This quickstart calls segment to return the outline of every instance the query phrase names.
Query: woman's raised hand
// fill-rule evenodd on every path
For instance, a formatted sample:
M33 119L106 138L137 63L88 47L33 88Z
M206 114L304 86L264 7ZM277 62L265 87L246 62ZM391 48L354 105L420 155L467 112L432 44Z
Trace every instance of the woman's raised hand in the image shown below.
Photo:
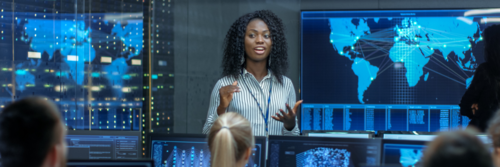
M240 92L241 90L237 85L238 81L234 81L232 85L228 85L223 87L219 89L220 100L220 104L217 109L217 111L218 115L219 115L223 114L229 105L232 100L234 92Z
M295 126L296 122L296 118L297 112L299 106L302 102L302 100L298 100L300 101L297 101L292 110L288 104L286 104L286 107L288 112L283 111L283 109L280 109L281 115L280 113L276 113L276 116L272 116L272 118L276 120L284 123L284 127L289 130L292 130Z

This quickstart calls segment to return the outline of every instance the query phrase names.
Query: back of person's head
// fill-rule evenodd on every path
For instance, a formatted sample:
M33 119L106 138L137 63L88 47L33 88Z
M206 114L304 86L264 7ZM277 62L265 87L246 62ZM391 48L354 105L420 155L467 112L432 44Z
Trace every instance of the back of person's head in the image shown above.
M490 138L492 142L492 146L499 149L498 151L495 149L494 153L498 154L499 152L500 154L500 110L497 110L493 117L490 120L489 125L487 131L488 135Z
M488 135L491 140L491 145L493 149L493 160L496 165L496 166L500 166L500 110L497 110L493 117L493 118L490 119L489 125L487 131Z
M65 166L66 158L66 146L64 138L66 131L60 118L60 114L56 106L52 102L40 97L30 97L15 102L5 107L0 116L0 151L2 167L33 167L50 166L52 167Z
M484 52L486 62L489 62L496 66L500 66L500 25L494 25L487 27L483 32L483 38L485 49L485 54Z
M252 131L251 125L247 119L240 115L234 112L229 112L220 116L214 123L210 131L208 138L208 142L209 148L211 152L211 162L212 166L217 167L234 167L239 164L243 164L243 167L246 164L251 154L251 150L253 149L254 145L254 137Z
M484 145L476 135L470 130L466 131L443 132L431 142L428 145L424 154L423 161L424 167L443 167L447 166L460 167L492 167L493 164L491 156Z

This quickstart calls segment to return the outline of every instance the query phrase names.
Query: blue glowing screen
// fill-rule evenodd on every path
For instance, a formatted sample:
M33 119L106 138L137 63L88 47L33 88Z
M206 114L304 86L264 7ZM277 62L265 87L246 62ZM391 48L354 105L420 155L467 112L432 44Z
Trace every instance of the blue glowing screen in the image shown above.
M211 156L209 148L207 143L206 138L172 138L165 140L153 140L151 146L151 157L154 161L156 167L170 167L189 166L210 167L211 161ZM262 158L262 143L256 142L255 147L249 160L246 166L251 167L261 167L264 160Z
M499 15L488 10L389 10L385 11L301 11L301 95L303 100L301 130L377 130L416 131L440 131L468 126L468 118L457 115L459 102L474 76L474 72L478 65L484 61L482 32L486 27L496 23L493 18Z
M142 67L143 53L143 19L142 8L136 13L93 13L89 14L49 12L6 12L2 11L0 21L1 30L0 35L0 87L0 106L4 107L14 100L33 95L41 95L49 98L57 103L68 128L73 129L88 129L139 130L139 125L142 105L143 77Z
M383 145L383 158L382 163L386 165L394 165L404 167L409 167L422 166L422 162L421 162L423 155L425 147L425 145L409 144L402 144L388 143Z

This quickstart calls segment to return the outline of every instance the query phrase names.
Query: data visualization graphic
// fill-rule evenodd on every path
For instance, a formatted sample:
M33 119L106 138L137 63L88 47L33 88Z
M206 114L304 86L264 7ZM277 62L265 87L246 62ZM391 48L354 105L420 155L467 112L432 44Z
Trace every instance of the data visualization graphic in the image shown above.
M424 145L404 144L384 144L383 149L384 147L383 154L383 161L382 163L386 165L395 165L403 167L411 167L420 166L422 165L421 161L422 159L425 146Z
M149 87L143 87L143 57L144 47L143 2L133 1L126 2L120 1L98 2L92 3L88 1L72 1L27 1L5 2L0 5L0 54L0 87L0 108L3 108L13 101L34 95L44 96L56 103L60 110L66 126L71 130L87 130L91 129L112 130L140 130L143 113L143 90ZM92 6L92 9L85 9L84 6Z
M468 117L460 115L460 110L459 106L447 105L370 105L327 104L302 104L303 109L301 115L301 130L318 130L363 131L412 131L427 132L444 131L462 129L466 127L470 121Z
M302 12L301 94L304 104L344 105L343 113L349 113L351 117L345 115L342 121L338 119L337 124L343 123L343 129L361 130L370 129L377 129L377 122L383 123L387 127L392 127L387 116L376 117L382 112L376 108L364 112L368 116L362 124L352 124L352 117L363 112L345 108L351 105L365 105L371 105L458 105L462 96L470 84L474 76L475 69L484 61L484 47L482 33L487 26L495 24L495 18L498 14L493 14L487 10L395 10L393 11L328 11ZM425 110L402 108L407 111L395 119L402 118L414 126L408 128L419 129L429 131L425 126L430 121L423 118L429 117L429 112ZM449 122L442 121L443 128L431 128L431 131L444 130ZM321 130L312 125L310 129L305 130ZM443 112L443 117L449 117L450 113ZM325 118L314 123L325 122ZM342 113L338 112L333 111L333 115ZM364 129L359 128L364 126L369 127ZM376 126L371 128L374 121ZM337 126L334 130L342 128Z
M359 103L363 104L369 102L370 98L365 98L365 93L376 79L390 68L402 70L399 80L404 87L411 88L416 87L419 83L425 85L431 73L438 79L446 83L441 85L430 85L438 88L456 84L467 87L473 77L472 73L477 65L477 62L471 47L476 45L482 39L480 35L481 30L478 22L473 22L474 18L456 17L408 17L404 18L386 18L385 23L380 22L380 18L361 19L345 18L332 18L328 19L331 29L330 42L339 55L352 61L351 69L357 77L357 95ZM393 99L394 103L412 103L419 102L418 98L405 98L403 93L403 99ZM378 27L371 30L376 24L391 25L388 29ZM392 92L412 93L405 90L393 89ZM445 62L455 65L459 70L450 68ZM377 59L384 59L380 63L370 62ZM434 63L437 67L425 66L429 63ZM436 98L434 103L442 103L440 99ZM483 54L476 53L479 57ZM369 23L374 24L370 27ZM429 103L433 103L424 99Z
M381 142L379 139L351 139L347 140L340 138L305 137L281 136L269 136L269 151L268 166L307 167L347 167L380 165Z
M210 167L210 160L211 156L210 151L205 139L198 139L198 141L178 141L156 140L152 141L152 158L155 162L156 167L179 167L183 166L202 167ZM252 155L249 160L247 164L248 167L259 167L261 162L261 154L262 148L261 144L256 144Z
M349 167L350 161L351 153L345 149L319 147L319 148L312 149L299 154L297 154L297 158L296 161L297 167L327 167L332 166L345 167Z

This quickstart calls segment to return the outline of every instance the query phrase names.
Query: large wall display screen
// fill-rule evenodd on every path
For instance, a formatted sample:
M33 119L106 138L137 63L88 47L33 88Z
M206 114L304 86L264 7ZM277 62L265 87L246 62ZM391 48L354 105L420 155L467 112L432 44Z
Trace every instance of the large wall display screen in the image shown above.
M486 27L498 23L499 9L485 9L483 10L389 10L367 11L302 11L301 16L301 97L304 101L302 107L301 126L302 130L374 130L417 131L440 131L461 128L469 123L468 118L460 115L458 105L462 96L472 81L475 69L484 61L484 47L482 33Z

